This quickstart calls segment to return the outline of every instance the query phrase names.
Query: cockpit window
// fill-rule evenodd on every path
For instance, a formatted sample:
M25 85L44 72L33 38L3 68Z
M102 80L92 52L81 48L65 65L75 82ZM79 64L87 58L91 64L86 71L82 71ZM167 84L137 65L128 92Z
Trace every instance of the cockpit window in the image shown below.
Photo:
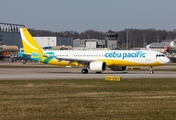
M157 54L156 57L165 57L165 55L163 54Z

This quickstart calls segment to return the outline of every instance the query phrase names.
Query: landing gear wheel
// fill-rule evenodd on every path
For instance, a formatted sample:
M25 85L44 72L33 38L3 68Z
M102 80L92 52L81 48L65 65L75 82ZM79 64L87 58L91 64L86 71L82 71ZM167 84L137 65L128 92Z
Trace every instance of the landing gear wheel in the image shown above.
M151 66L150 73L151 74L155 73L154 72Z
M152 70L150 70L150 74L153 74L155 72Z
M103 73L100 71L96 71L97 74Z
M88 69L83 69L81 70L82 74L87 74L88 73Z
M26 63L24 59L21 60L21 61L24 65Z

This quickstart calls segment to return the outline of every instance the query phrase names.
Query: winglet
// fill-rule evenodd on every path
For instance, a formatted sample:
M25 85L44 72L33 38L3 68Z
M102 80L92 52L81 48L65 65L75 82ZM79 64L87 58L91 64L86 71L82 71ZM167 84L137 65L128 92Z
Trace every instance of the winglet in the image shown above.
M24 53L27 54L36 53L42 56L45 56L41 48L33 38L26 28L20 28L20 32L23 46L24 50Z

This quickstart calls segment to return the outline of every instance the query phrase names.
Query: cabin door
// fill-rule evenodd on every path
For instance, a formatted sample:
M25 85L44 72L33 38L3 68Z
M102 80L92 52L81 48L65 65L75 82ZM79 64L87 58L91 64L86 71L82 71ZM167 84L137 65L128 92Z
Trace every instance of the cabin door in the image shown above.
M147 61L151 61L151 54L152 53L148 52L146 54L146 59Z

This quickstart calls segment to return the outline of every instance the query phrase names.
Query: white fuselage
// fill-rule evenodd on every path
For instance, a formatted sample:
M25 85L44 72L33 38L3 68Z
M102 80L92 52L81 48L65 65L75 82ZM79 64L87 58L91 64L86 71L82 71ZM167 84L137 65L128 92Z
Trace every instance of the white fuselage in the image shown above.
M72 61L81 61L85 62L98 61L102 61L106 62L107 66L156 66L168 63L170 61L165 55L161 53L156 51L152 51L148 50L149 51L135 50L87 50L83 51L69 50L55 50L51 51L48 51L51 53L49 54L48 55L46 50L45 53L48 56L54 56L58 59Z

